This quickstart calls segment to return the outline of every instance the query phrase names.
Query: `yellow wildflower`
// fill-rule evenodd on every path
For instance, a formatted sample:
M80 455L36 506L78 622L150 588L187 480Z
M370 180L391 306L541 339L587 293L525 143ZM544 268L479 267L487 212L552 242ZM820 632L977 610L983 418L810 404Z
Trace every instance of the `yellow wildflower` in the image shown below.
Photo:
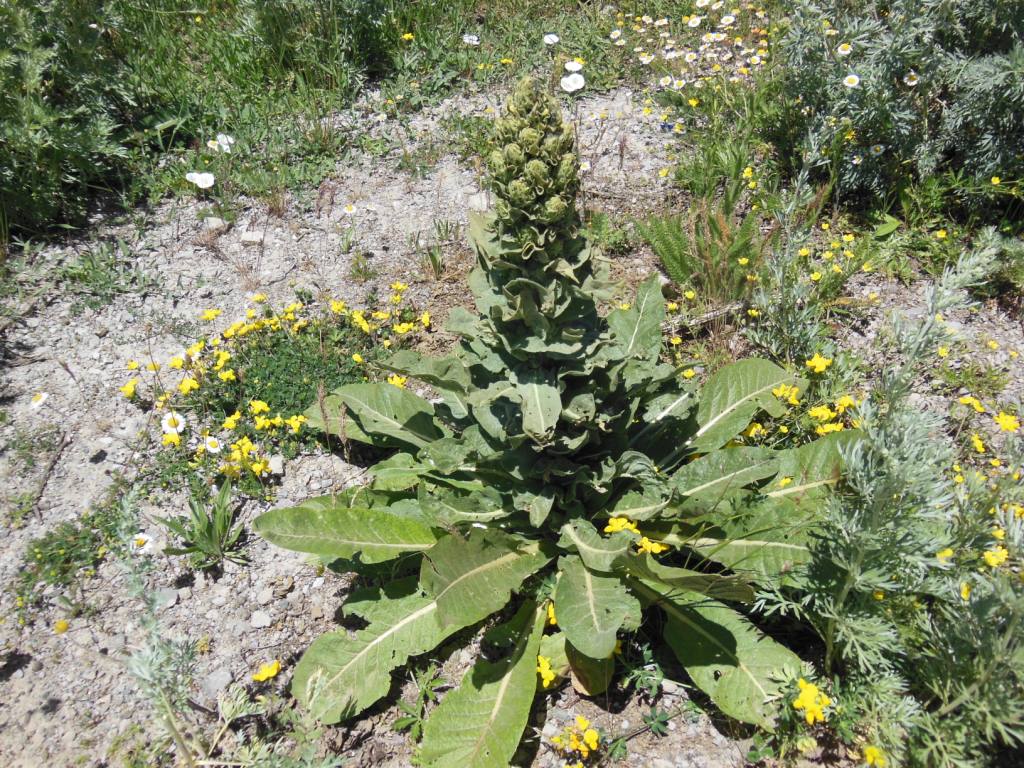
M994 417L994 421L1001 431L1012 432L1017 432L1020 428L1020 421L1016 416L1000 411L998 415Z
M194 377L185 377L178 385L178 389L182 395L187 395L191 392L199 389L200 387L199 383Z
M223 313L220 309L207 309L202 312L201 316L201 320L206 321L213 321Z
M638 552L643 553L659 554L668 550L670 546L658 542L652 541L643 535L638 543Z
M948 547L943 549L936 553L936 558L939 562L939 563L944 565L947 564L954 555L954 550Z
M58 635L63 634L68 631L70 625L68 621L64 619L59 619L54 623L53 628L53 632Z
M554 605L552 601L547 602L547 613L548 621L549 625L553 626L557 626L557 622Z
M225 430L232 430L236 429L241 418L240 412L236 410L236 411L225 419L222 424L222 428Z
M395 374L394 374L388 377L387 382L392 385L399 388L404 388L408 378Z
M980 401L972 396L968 395L966 396L962 396L958 399L958 403L972 407L977 413L984 413L986 409Z
M551 666L551 660L546 657L538 655L537 659L538 663L535 671L540 675L543 688L547 688L553 683L557 676Z
M136 393L136 389L140 379L133 377L124 385L119 388L126 398L133 399Z
M996 545L993 549L983 552L983 558L988 566L992 568L996 568L1005 562L1008 558L1008 550L1001 545Z
M279 660L275 660L271 662L262 664L256 673L252 674L252 679L257 682L263 682L273 678L281 671L281 664Z
M870 766L878 766L878 768L884 768L887 764L887 760L883 752L877 747L869 745L863 751L863 757L866 764Z
M800 692L793 704L793 708L797 710L803 710L807 725L812 725L817 722L825 722L826 718L824 709L832 703L830 698L819 690L817 686L800 678L798 684Z
M162 443L164 447L171 446L178 447L181 443L181 438L179 434L175 432L171 432L162 434Z
M269 413L270 408L266 402L259 400L251 400L249 403L250 414L257 415L265 413Z
M614 533L620 531L631 531L635 533L639 533L638 529L635 523L628 518L624 517L611 517L603 530L607 533Z
M832 363L832 359L823 357L819 353L815 353L813 357L805 362L805 365L815 373L823 373Z

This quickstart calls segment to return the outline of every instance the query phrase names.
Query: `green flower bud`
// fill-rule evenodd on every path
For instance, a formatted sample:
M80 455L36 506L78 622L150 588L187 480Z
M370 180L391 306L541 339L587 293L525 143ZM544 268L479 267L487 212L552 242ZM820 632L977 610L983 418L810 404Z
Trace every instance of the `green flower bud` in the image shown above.
M559 164L557 172L557 181L560 187L564 189L577 182L578 166L577 160L574 154L569 153L563 155Z
M540 160L534 159L526 163L525 170L525 177L528 182L536 188L541 188L549 182L549 176L546 164Z
M547 222L552 223L561 220L565 215L568 209L567 203L560 196L553 196L547 199L544 208L544 217Z
M515 207L522 208L531 202L535 196L533 191L527 183L520 179L514 179L509 185L507 190L509 202Z
M488 166L491 173L496 176L503 175L506 171L507 168L504 155L500 150L496 149L490 153L488 160Z
M518 144L510 143L504 148L504 158L507 165L514 168L518 168L525 160L525 155L522 148Z
M520 143L526 152L535 154L539 151L540 143L542 137L539 131L530 127L526 127L521 130L518 138Z

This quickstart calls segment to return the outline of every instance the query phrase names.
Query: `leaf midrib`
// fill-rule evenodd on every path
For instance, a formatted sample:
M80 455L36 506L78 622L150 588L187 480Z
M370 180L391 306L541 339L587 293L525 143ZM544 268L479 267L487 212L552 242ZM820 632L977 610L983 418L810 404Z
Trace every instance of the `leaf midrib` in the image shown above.
M775 380L739 399L730 405L698 430L693 437L693 441L705 434L716 424L724 418L729 415L746 402L776 387L791 378L788 374L779 379Z

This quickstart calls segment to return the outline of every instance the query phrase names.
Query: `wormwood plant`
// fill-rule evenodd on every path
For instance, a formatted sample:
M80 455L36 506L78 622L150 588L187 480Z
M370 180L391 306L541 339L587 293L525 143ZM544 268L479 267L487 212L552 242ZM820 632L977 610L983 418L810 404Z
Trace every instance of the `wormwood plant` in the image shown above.
M340 629L316 639L296 668L292 691L316 715L329 723L353 717L389 693L392 670L462 630L491 620L486 639L497 655L481 659L425 719L420 760L427 766L506 766L515 753L537 690L567 675L580 692L603 692L613 675L617 634L637 630L646 615L661 611L665 638L693 680L729 717L769 726L782 683L799 669L798 656L761 633L731 603L751 600L752 591L740 569L771 579L808 555L799 526L839 473L837 438L783 451L729 445L759 410L781 415L780 393L805 383L767 360L745 360L717 372L700 391L660 358L664 303L655 277L641 285L634 304L600 317L595 302L605 296L600 256L582 231L575 205L578 165L571 129L563 123L557 103L530 77L520 82L495 128L496 147L488 157L495 211L471 218L470 233L480 261L470 278L478 313L455 309L449 325L462 339L452 357L437 359L400 351L387 367L430 385L441 398L436 403L387 382L345 385L306 411L310 422L331 433L397 451L372 468L372 484L261 515L256 530L273 543L379 575L376 563L392 561L393 582L353 594L343 611L368 623L353 636Z

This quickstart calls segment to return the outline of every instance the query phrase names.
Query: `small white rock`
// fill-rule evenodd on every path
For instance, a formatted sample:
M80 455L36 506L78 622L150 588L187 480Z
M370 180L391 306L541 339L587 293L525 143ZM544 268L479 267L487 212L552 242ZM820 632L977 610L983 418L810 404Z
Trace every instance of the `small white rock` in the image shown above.
M272 621L270 615L264 611L254 611L251 616L250 623L252 627L257 629L264 628L271 626Z

